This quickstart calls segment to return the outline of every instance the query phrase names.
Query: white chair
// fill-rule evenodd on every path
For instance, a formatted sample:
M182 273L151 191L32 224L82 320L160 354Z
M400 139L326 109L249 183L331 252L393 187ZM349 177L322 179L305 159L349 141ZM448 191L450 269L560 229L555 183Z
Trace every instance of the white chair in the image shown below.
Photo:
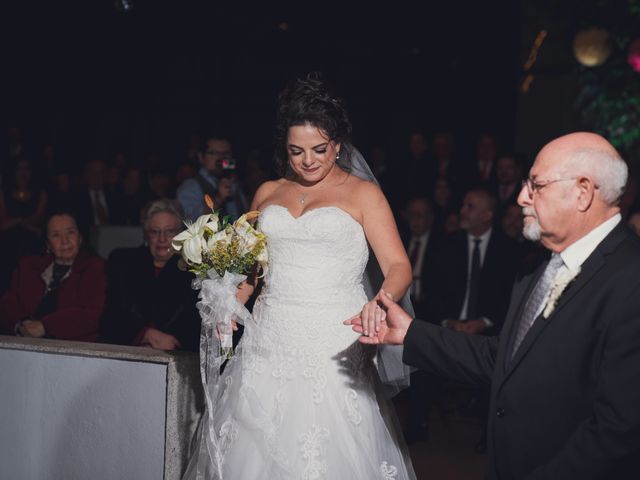
M140 246L143 242L143 229L139 226L96 226L91 229L90 236L90 244L98 255L105 259L107 258L112 250L123 247L135 247Z

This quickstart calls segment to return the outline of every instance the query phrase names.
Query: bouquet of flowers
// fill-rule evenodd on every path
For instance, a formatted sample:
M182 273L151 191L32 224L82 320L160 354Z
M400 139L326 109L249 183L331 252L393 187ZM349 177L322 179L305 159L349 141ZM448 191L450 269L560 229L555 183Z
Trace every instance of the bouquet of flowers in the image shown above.
M233 319L248 326L253 319L247 309L236 300L237 287L244 281L255 266L265 274L268 260L265 235L255 229L249 222L260 216L258 211L248 212L231 224L228 217L221 218L220 213L215 211L212 199L206 194L205 201L212 213L200 216L193 224L185 222L187 229L173 238L172 247L181 254L181 265L196 275L192 287L200 290L197 306L202 320L200 343L200 369L205 398L205 413L201 419L199 444L189 463L197 466L200 458L206 458L206 464L217 464L217 471L221 471L219 441L216 435L210 435L216 406L216 401L220 393L220 368L223 362L233 356L232 331Z
M223 218L215 211L212 199L205 194L205 202L212 212L201 216L193 223L185 222L187 229L174 237L172 247L181 254L183 266L196 275L192 287L200 290L198 306L203 324L203 335L206 328L216 327L216 337L220 343L220 349L226 359L233 355L231 322L234 316L241 320L246 320L249 315L245 308L235 300L236 287L246 279L248 274L256 264L262 272L266 272L268 261L265 235L255 229L249 222L259 216L259 212L253 211L243 215L231 224L227 216Z

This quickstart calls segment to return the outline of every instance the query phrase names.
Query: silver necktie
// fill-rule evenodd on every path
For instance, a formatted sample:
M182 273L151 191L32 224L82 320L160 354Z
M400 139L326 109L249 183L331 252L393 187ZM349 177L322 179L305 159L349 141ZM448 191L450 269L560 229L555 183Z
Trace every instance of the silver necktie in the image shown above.
M559 268L563 265L563 261L559 253L553 253L551 258L544 271L527 301L517 330L512 352L512 359L527 333L537 318L537 314L546 298L552 286Z

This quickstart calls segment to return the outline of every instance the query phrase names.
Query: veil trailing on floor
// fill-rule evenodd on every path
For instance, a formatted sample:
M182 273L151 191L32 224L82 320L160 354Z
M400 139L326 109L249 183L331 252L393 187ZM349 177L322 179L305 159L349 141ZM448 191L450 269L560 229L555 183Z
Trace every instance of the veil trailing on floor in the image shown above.
M402 389L408 387L411 368L402 362L403 346L380 345L376 357L376 365L381 379L386 388L387 395L393 396ZM342 145L340 157L338 164L343 168L359 178L373 183L379 186L378 182L362 154L352 145L347 143ZM367 296L371 299L377 295L384 280L384 276L375 256L370 247L370 254L364 277L364 285ZM408 291L398 303L409 315L414 316L414 312Z

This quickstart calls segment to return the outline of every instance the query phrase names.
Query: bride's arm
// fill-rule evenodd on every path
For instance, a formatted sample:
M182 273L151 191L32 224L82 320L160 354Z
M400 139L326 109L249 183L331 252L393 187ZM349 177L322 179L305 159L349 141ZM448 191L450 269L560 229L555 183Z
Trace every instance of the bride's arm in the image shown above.
M397 301L404 296L412 281L412 273L410 263L400 236L390 207L383 193L378 186L367 182L358 189L357 197L361 212L364 231L379 264L384 277L382 288L392 300ZM369 326L366 330L367 334L373 335L382 315L375 301L370 301L363 309L363 313Z

